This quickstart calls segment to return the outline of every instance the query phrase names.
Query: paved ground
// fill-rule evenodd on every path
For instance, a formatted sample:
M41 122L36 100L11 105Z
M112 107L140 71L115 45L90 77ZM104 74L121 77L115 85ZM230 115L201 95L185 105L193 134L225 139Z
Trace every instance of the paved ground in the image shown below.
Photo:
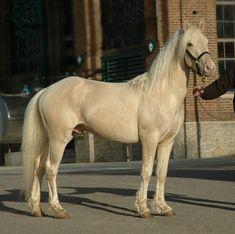
M207 160L177 160L171 161L166 186L166 198L168 202L174 209L176 216L172 217L164 217L156 216L150 219L141 219L137 217L133 204L136 191L139 185L139 174L140 162L122 163L105 163L70 165L62 165L58 179L58 184L61 201L72 217L68 220L57 220L51 217L47 209L47 190L44 182L42 195L43 199L42 207L49 216L42 218L32 218L24 201L17 198L21 187L21 167L0 167L0 233L7 234L48 233L85 234L102 233L114 234L118 233L139 234L161 233L168 234L202 234L206 233L221 234L235 234L235 157L228 158ZM154 176L150 185L149 198L153 197L155 185Z

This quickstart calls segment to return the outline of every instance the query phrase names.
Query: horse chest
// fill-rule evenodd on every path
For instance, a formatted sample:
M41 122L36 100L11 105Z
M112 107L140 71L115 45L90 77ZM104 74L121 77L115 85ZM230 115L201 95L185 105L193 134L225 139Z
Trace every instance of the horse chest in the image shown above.
M183 112L184 111L180 109L176 111L174 115L172 115L170 119L166 120L168 121L159 128L159 129L161 133L160 141L165 140L163 139L168 139L170 140L174 138L178 133L183 123L184 117Z

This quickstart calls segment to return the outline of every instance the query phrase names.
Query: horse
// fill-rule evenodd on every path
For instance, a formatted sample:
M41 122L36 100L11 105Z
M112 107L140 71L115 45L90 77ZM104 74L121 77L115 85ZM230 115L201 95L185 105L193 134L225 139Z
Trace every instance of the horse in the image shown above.
M68 77L51 85L35 94L26 108L22 136L22 144L24 179L24 188L26 200L33 216L38 217L45 215L40 206L40 192L43 175L47 176L49 195L49 209L55 218L64 219L69 217L69 213L61 206L58 196L56 180L59 166L66 146L73 138L74 134L87 131L108 139L125 143L135 143L140 142L142 146L142 160L140 185L135 198L135 206L140 217L145 218L151 217L156 213L160 215L173 215L175 211L165 202L164 189L170 155L174 143L174 139L178 133L184 121L184 101L187 90L187 81L191 70L201 76L209 77L216 68L208 50L208 40L202 33L205 23L200 21L199 25L187 25L175 33L160 50L148 71L126 82L112 83L85 79L80 77ZM156 163L156 173L157 179L155 195L150 208L147 204L147 194L149 182L152 175L155 159Z

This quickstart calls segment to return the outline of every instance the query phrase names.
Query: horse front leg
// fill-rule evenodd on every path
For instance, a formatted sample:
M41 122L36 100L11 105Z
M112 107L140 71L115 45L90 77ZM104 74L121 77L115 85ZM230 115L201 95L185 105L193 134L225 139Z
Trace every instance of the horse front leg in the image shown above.
M168 167L169 160L174 141L171 142L167 144L161 144L158 146L157 155L157 166L156 171L157 181L156 190L152 205L153 210L158 214L165 216L170 216L174 215L174 213L172 209L169 205L166 204L165 199L165 193L164 191L165 187L165 183Z
M137 209L138 213L141 218L147 218L152 217L152 215L147 205L147 194L149 182L151 177L153 168L153 164L155 156L157 144L157 138L153 138L151 139L142 141L142 160L141 177L141 181L139 190L137 192L136 197L135 206Z

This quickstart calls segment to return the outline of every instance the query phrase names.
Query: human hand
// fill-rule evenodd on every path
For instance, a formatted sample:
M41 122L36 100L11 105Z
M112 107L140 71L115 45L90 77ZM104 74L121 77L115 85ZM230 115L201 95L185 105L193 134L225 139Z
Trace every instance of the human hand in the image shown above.
M204 88L200 86L195 86L193 90L193 94L195 97L200 96L204 93Z

